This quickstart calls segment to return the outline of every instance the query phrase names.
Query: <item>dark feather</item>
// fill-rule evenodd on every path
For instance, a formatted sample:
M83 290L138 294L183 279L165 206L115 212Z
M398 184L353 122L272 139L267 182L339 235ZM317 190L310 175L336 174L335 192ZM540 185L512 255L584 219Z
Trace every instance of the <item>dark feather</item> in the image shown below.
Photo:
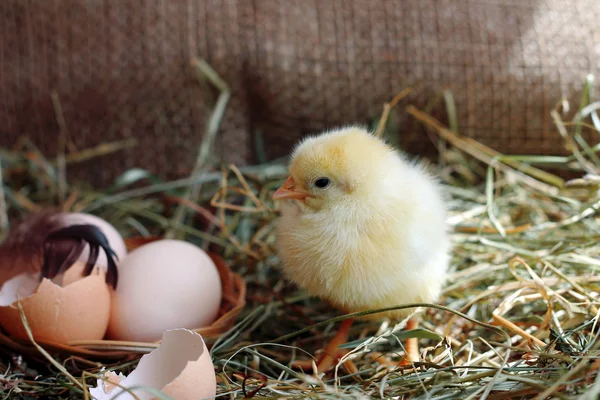
M51 279L59 273L72 265L81 254L87 242L90 249L89 256L84 271L84 275L89 275L92 271L98 257L100 248L105 252L108 261L106 279L107 283L115 288L118 280L118 274L116 262L117 256L110 246L106 237L97 226L89 224L79 224L65 227L55 230L48 235L44 247L44 261L42 267L42 277Z
M5 281L23 272L36 273L41 272L41 276L51 279L75 263L85 248L86 242L89 246L90 250L84 271L84 275L90 275L99 255L100 247L106 253L108 262L106 278L106 282L116 288L118 278L116 261L117 257L114 251L110 247L107 239L100 229L94 225L77 225L65 226L65 221L61 216L61 212L49 211L29 217L14 227L8 235L5 241L0 244L0 284Z

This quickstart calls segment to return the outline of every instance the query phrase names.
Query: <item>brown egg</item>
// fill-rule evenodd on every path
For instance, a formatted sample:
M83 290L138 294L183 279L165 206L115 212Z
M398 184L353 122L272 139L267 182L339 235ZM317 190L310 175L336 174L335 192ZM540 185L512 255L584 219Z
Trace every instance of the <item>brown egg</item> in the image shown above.
M22 274L4 283L0 290L0 325L14 339L29 340L21 319L16 299L20 299L28 323L36 341L65 344L75 340L99 340L103 338L107 329L110 315L110 290L105 281L103 268L96 268L92 274L86 277L81 276L85 263L78 261L63 275L52 280L44 279L38 284L38 275Z

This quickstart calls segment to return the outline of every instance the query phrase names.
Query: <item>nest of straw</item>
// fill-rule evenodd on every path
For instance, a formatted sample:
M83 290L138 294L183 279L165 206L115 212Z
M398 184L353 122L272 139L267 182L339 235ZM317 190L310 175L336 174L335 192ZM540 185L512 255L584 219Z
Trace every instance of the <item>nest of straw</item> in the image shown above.
M600 133L599 103L592 100L589 84L585 86L581 104L570 118L560 107L552 110L557 134L563 137L568 154L540 156L517 155L507 156L460 134L450 92L444 94L449 123L447 127L426 112L405 104L407 114L421 122L439 149L438 171L448 192L454 250L450 275L439 304L421 304L418 312L423 314L421 329L407 332L403 323L356 321L350 332L351 341L343 346L347 352L334 371L322 375L293 368L296 361L313 360L345 316L282 279L275 250L274 221L277 214L269 196L287 175L286 159L238 169L234 164L215 170L209 151L228 97L228 88L206 64L195 62L198 67L220 91L194 171L189 178L166 183L144 171L125 171L112 188L102 193L83 185L69 185L61 178L77 157L63 157L63 163L47 160L30 142L26 150L2 150L3 182L0 195L0 223L6 227L9 221L49 205L61 205L64 209L94 213L114 224L128 238L176 237L188 240L223 258L247 286L246 303L231 326L219 331L209 347L218 376L218 395L233 398L339 399L344 398L426 398L497 399L596 398L600 391L598 310L600 291L600 222L596 216L600 205L600 145L589 144L584 138ZM36 361L20 348L2 343L4 374L0 381L10 398L49 396L60 398L82 398L82 393L70 378L93 384L102 368L130 373L140 356L101 363L78 353L59 353L57 360ZM407 366L399 363L403 354L401 342L412 335L420 339L422 362ZM398 107L406 91L387 105L377 127L383 135L389 134L385 121L391 107ZM565 171L575 179L565 181ZM142 345L135 351L151 351Z
M39 353L36 344L55 353L68 357L73 356L82 357L89 360L117 361L133 357L138 354L144 354L158 347L160 341L154 342L139 342L108 340L81 340L62 344L38 340L34 343L12 338L0 331L0 343L15 351L39 358ZM218 269L222 285L222 300L217 318L208 326L191 330L200 334L208 346L234 326L237 317L246 304L246 283L240 275L232 271L223 258L212 252L207 252ZM161 237L133 237L124 239L129 252L146 243L161 239ZM25 317L22 323L27 324Z

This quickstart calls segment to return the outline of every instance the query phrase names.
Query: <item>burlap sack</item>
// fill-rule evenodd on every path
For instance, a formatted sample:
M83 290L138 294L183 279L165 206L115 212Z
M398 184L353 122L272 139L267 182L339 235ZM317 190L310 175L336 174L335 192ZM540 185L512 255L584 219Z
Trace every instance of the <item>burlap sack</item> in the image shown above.
M454 90L461 132L507 153L555 153L563 150L548 111L564 96L576 101L587 73L595 73L600 80L600 3L596 0L239 0L194 0L144 1L122 0L1 0L0 7L0 146L13 146L21 136L27 136L48 155L56 154L58 126L50 94L55 91L62 107L71 142L79 149L129 137L139 138L138 147L82 164L70 173L104 185L125 168L136 166L170 177L185 173L193 164L206 119L206 99L188 63L193 56L205 58L230 86L234 93L219 133L217 148L226 162L255 163L254 134L263 134L269 159L286 154L299 136L341 124L362 123L379 114L383 103L406 86L415 90L408 101L421 108L445 87ZM430 142L422 129L400 107L398 111L400 144L413 153L432 149ZM438 118L444 118L443 105L434 110Z

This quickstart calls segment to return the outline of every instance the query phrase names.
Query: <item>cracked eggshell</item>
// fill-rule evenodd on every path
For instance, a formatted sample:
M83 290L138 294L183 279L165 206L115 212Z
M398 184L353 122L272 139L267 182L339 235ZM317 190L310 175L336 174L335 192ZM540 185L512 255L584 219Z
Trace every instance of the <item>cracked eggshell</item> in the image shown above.
M20 299L24 312L35 339L44 342L52 342L63 344L76 340L99 340L103 338L107 329L110 316L110 290L105 281L104 272L96 268L92 274L86 277L80 277L85 264L77 261L63 276L61 286L46 278L39 283L39 275L21 274L4 283L0 290L0 324L11 337L16 339L29 340L21 319L16 299Z
M103 219L93 215L85 213L62 213L61 216L67 225L84 224L91 224L97 226L107 238L110 246L114 251L120 262L127 254L127 250L126 245L121 235L113 225ZM99 251L97 263L98 265L107 266L107 259L104 251ZM82 261L86 261L89 256L89 245L86 245L79 258Z
M160 391L176 400L196 400L215 397L216 391L216 377L212 360L201 335L186 329L174 329L163 332L162 340L158 348L142 357L136 369L127 377L110 372L105 373L105 378L108 382L98 379L96 388L90 389L90 394L97 400L106 400L116 398L125 400L134 399L132 394L115 385L116 382L123 387L131 390L136 397L141 400L147 400L156 398L153 393L143 388L149 388Z

